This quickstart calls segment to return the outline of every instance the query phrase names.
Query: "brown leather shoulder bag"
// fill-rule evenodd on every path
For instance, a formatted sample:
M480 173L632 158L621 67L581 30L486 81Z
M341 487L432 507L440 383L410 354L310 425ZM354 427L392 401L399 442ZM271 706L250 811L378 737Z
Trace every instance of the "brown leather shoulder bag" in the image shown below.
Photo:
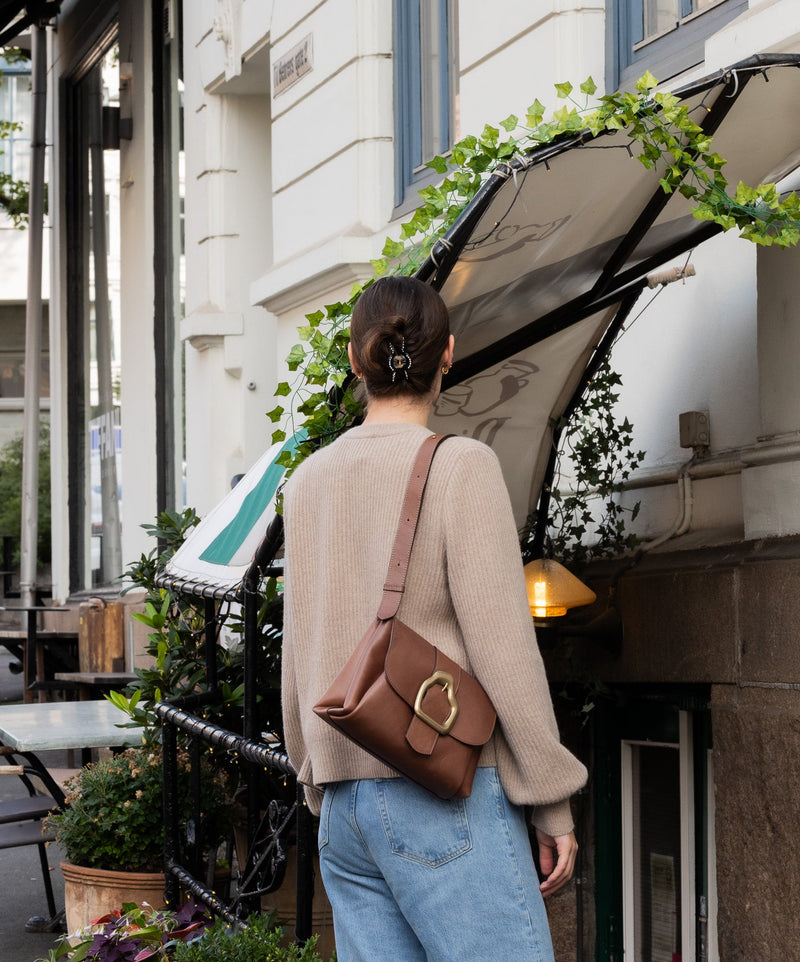
M335 680L314 709L319 716L383 762L442 799L468 797L482 746L491 738L497 717L488 697L477 680L396 617L403 590L429 469L438 446L448 436L434 435L423 442L411 471L378 615Z

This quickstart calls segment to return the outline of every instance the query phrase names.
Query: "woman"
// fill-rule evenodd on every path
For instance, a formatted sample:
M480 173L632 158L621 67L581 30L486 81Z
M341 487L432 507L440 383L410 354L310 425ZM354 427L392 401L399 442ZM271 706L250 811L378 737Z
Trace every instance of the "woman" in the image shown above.
M337 675L376 614L412 462L428 431L426 423L454 354L446 307L434 289L412 278L391 277L378 280L356 302L351 324L350 363L366 389L365 421L303 462L285 489L286 585L283 667L284 722L287 748L312 812L320 815L319 845L322 877L333 908L338 960L348 962L383 958L407 962L442 962L517 958L552 962L552 948L542 900L570 881L577 849L568 797L585 783L586 769L560 744L526 596L517 533L499 463L489 447L466 437L448 438L437 451L428 482L398 617L480 680L499 716L495 734L483 750L470 798L443 802L401 777L318 718L311 709ZM531 806L544 882L538 883L522 806Z

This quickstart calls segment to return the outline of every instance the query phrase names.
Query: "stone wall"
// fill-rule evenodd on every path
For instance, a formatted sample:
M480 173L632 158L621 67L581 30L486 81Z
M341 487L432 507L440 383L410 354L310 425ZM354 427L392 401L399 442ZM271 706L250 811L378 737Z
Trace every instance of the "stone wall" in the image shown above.
M800 690L756 687L714 686L712 700L714 743L719 950L722 962L782 962L800 958L800 871L800 820L798 816L798 787L800 783Z
M618 578L616 596L624 627L622 646L617 656L585 638L571 643L585 677L614 686L711 685L719 959L723 962L780 962L800 958L800 819L797 812L800 781L800 646L797 642L800 607L800 539L791 537L648 555ZM623 563L600 564L582 575L598 592L596 607L571 616L584 621L603 610L609 587ZM574 953L574 896L551 911L560 958L570 958L570 928ZM567 667L556 651L546 652L551 682L575 677L576 661ZM608 880L589 877L585 897Z

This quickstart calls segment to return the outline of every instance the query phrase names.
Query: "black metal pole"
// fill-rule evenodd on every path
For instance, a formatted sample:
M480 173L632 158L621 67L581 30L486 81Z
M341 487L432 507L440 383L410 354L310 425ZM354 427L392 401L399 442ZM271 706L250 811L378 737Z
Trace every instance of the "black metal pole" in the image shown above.
M179 885L177 880L169 871L169 866L178 861L179 847L179 830L177 804L178 792L177 763L177 729L169 722L162 720L163 788L165 895L165 901L168 907L177 908L179 903Z
M258 610L260 598L256 587L251 583L245 585L244 594L244 677L245 675L243 732L245 740L256 741L258 737L257 706L257 680ZM260 790L260 766L249 760L245 760L247 790L247 823L248 857L245 872L249 871L254 855L254 847L260 822L260 814L262 801ZM260 910L260 899L257 894L243 898L243 907L249 913Z
M201 758L200 743L198 739L192 739L189 746L190 764L190 830L188 834L188 845L187 860L192 872L199 877L202 870L202 866L205 842L203 828L202 813Z
M217 638L216 605L213 598L206 598L204 604L205 649L206 667L206 682L208 691L215 691L217 687L217 667L216 648Z
M314 878L312 829L312 819L306 803L302 785L297 783L297 840L296 851L297 865L296 918L295 937L298 944L303 944L311 937L312 929Z

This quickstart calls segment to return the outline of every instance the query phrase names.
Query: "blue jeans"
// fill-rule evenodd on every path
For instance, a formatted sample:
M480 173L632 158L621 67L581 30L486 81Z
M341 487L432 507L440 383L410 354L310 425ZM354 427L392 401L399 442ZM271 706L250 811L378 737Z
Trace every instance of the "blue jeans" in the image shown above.
M339 782L326 786L320 819L319 843L322 878L333 909L338 962L470 962L517 959L535 962L554 962L551 939L522 810L508 801L494 768L478 768L470 798L442 802L404 778Z

